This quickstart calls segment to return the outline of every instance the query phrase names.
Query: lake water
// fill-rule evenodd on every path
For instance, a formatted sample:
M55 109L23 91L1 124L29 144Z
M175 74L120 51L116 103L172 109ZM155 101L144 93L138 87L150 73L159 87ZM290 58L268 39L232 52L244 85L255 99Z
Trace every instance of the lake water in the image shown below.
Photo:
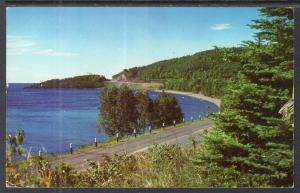
M101 89L23 89L31 84L10 84L7 93L6 127L7 133L12 133L21 128L25 130L25 140L24 147L31 150L34 155L40 150L55 154L65 153L69 151L69 143L72 143L74 148L78 148L81 144L93 143L95 136L99 142L109 139L105 133L98 133L99 129L96 126L99 113L99 97L101 94ZM189 120L193 117L197 119L200 113L208 109L212 112L218 111L218 107L214 104L207 101L201 100L191 97L175 94L185 116L185 120ZM149 94L151 98L155 98L160 94L152 91Z

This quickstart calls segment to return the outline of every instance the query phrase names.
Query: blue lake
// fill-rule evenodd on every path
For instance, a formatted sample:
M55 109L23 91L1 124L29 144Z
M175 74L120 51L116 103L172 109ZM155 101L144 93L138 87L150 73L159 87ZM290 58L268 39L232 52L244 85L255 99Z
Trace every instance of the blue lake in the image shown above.
M81 144L93 143L95 136L99 142L107 140L108 136L104 133L100 133L96 125L99 114L99 97L101 94L101 89L23 89L31 84L10 84L7 93L6 128L7 133L12 133L21 127L25 132L25 140L24 147L31 150L34 155L40 150L55 154L65 153L69 151L69 143L72 143L74 148L78 148ZM215 104L202 100L191 97L174 94L180 104L186 120L198 118L201 112L207 112L208 108L212 112L217 112L218 108ZM149 96L154 99L159 95L159 93L150 91Z

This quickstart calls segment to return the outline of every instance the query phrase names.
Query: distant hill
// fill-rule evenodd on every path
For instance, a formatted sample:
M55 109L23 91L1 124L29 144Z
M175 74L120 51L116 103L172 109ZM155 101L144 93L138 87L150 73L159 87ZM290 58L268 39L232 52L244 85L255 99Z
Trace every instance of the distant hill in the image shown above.
M216 48L214 49L196 53L195 54L156 62L146 66L127 69L113 76L113 79L118 81L135 82L164 82L164 89L170 89L182 91L200 92L207 96L220 97L223 95L224 88L230 81L235 79L241 66L239 60L230 59L232 60L225 59L225 53L223 49ZM240 48L225 48L236 53L241 53L242 49Z
M107 80L104 76L100 75L81 75L83 76L78 76L61 79L53 79L49 80L39 83L35 83L33 84L29 87L27 88L99 88L104 86L104 81L108 81Z

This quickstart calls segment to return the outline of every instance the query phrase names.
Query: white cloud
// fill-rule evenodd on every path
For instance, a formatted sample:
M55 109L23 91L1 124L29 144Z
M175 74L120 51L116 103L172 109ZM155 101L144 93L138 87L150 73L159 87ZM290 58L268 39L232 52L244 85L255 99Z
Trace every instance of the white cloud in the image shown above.
M39 48L36 42L32 40L29 38L22 36L8 35L7 38L7 55L33 55L52 56L62 56L66 57L70 56L74 56L77 54L70 52L68 52L58 51L51 48Z
M77 54L69 52L64 52L56 51L52 49L44 49L42 50L36 51L35 54L47 56L74 56Z
M36 43L22 36L16 36L8 35L7 38L7 54L10 55L22 55L28 53L29 53L34 50L33 49L36 44Z
M229 23L219 23L221 24L216 24L211 27L212 30L223 30L232 28L231 24Z

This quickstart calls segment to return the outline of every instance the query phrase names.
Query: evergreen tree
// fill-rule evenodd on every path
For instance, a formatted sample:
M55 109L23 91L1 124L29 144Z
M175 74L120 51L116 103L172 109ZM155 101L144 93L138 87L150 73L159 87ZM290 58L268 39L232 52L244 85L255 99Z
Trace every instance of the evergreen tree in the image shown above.
M183 117L183 114L175 96L169 93L162 92L156 99L154 102L155 114L155 123L154 123L157 127L161 127L163 123L167 126L173 124L174 119L176 122L177 123L181 122Z
M264 18L253 21L250 27L259 31L255 35L255 40L245 42L243 54L239 57L243 66L238 78L239 81L233 84L227 89L221 105L221 113L215 116L215 129L204 136L203 144L201 150L197 156L199 164L199 171L205 183L210 186L293 186L293 127L282 119L279 111L292 95L293 81L293 56L294 52L293 47L293 29L294 25L293 16L293 10L289 8L264 8L260 10Z

